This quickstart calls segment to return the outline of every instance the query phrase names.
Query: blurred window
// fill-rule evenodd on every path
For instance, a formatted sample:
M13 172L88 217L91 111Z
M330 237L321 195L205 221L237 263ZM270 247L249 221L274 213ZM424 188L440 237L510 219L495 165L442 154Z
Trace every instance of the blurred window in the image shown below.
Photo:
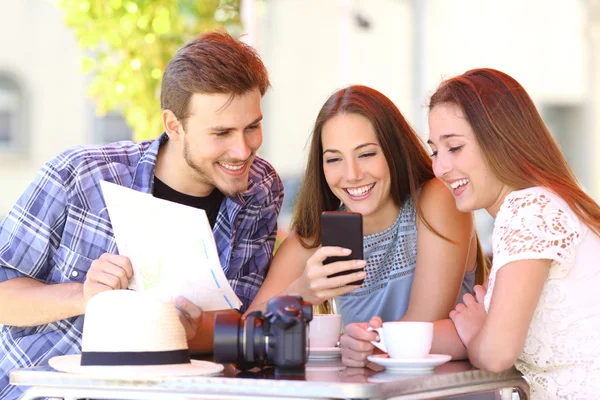
M294 175L290 176L284 176L282 179L285 194L281 210L278 219L278 228L287 236L290 227L293 210L300 188L302 181L302 176L298 175Z
M93 127L94 142L101 144L105 144L125 140L133 140L133 133L131 129L120 112L110 112L103 116L94 116Z
M23 95L21 87L15 79L8 75L0 73L0 151L5 152L19 152L23 151L26 136L25 127L25 113L23 107Z

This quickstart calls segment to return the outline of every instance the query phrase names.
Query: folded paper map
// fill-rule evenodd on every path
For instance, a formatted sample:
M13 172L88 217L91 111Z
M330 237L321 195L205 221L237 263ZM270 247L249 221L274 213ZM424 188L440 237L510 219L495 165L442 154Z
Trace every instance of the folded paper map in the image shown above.
M120 255L127 256L131 261L134 273L129 283L129 289L141 291L153 290L160 296L183 296L205 311L235 308L239 308L241 303L223 273L211 227L204 210L195 208L156 198L151 195L101 180L101 187L108 210Z

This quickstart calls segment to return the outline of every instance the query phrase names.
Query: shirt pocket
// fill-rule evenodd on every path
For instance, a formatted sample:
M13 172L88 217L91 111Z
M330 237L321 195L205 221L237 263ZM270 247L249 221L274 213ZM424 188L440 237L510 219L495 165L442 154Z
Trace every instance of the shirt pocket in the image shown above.
M63 245L60 245L55 254L54 258L55 266L51 280L53 282L84 282L88 271L90 268L93 260L85 256L74 251ZM54 276L54 274L58 274L61 276Z
M106 208L98 209L89 209L80 205L72 204L68 208L66 218L60 239L60 245L93 259L97 259L105 252L116 253L116 248L113 230Z

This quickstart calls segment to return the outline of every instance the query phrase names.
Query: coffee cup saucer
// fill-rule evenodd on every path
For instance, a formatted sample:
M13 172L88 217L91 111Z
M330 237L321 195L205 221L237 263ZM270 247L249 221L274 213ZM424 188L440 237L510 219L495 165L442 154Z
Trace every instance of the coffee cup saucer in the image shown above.
M399 359L390 358L388 354L378 354L374 355L368 356L368 360L374 363L384 366L386 370L409 373L429 372L434 368L451 360L451 355L430 354L422 358Z
M340 358L341 356L341 348L337 347L309 347L308 349L309 359L314 360L322 360Z

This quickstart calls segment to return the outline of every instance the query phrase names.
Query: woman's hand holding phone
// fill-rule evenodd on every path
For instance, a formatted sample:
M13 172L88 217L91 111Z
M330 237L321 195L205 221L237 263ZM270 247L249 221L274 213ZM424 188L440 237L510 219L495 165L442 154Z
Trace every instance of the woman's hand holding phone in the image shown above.
M318 249L307 261L303 274L295 283L294 292L302 295L303 299L315 305L317 305L331 298L348 293L360 287L360 285L351 285L352 282L364 279L367 273L363 270L366 264L365 260L353 260L339 261L324 265L323 263L327 258L348 256L351 251L340 247L329 246L325 246ZM332 274L359 269L362 271L349 273L329 278Z

